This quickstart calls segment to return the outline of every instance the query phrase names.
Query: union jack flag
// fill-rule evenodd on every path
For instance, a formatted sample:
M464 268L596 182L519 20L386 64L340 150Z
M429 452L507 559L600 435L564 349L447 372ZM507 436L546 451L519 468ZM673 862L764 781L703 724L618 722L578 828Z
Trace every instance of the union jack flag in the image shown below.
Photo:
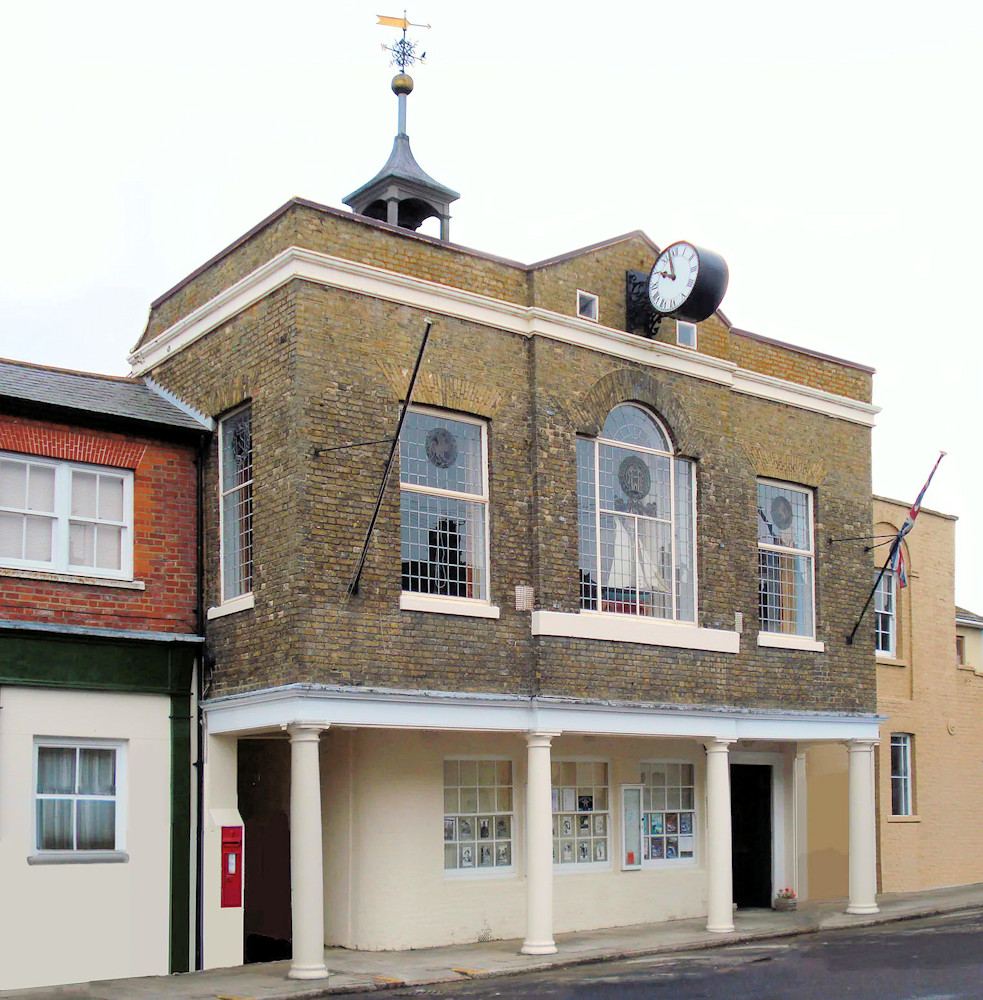
M920 511L923 499L939 464L946 454L943 450L940 454L919 494L912 505L906 518L892 546L888 562L888 566L895 574L899 587L904 588L908 585L904 557L902 549L902 540L911 530Z

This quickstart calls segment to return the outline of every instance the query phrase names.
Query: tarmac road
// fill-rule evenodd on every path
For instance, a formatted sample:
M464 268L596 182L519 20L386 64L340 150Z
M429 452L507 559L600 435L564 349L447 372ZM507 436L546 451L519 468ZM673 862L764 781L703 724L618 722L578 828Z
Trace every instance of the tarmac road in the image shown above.
M726 946L694 953L655 956L569 967L541 973L393 990L389 997L450 997L465 1000L540 1000L788 1000L981 1000L983 996L983 909L844 932L830 932L787 940Z

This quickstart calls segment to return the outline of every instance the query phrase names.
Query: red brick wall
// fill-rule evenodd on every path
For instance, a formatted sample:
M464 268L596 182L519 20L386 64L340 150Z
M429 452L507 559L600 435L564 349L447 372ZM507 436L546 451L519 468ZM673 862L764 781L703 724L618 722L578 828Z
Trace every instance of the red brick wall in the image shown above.
M144 583L146 589L136 590L114 585L115 581L92 583L64 582L41 572L24 579L0 567L0 619L55 624L195 633L196 543L196 484L194 448L120 433L89 430L0 414L0 450L133 470L134 536L134 580Z

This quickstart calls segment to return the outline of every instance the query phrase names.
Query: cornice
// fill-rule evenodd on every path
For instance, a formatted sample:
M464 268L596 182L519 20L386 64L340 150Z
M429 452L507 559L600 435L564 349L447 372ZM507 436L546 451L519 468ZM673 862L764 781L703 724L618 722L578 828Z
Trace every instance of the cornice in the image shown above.
M134 375L145 375L171 355L177 353L292 280L300 279L405 305L502 330L528 338L539 336L727 387L740 393L785 404L871 427L878 407L839 395L743 369L732 362L688 350L540 308L521 305L366 264L298 247L289 247L138 348L128 358Z

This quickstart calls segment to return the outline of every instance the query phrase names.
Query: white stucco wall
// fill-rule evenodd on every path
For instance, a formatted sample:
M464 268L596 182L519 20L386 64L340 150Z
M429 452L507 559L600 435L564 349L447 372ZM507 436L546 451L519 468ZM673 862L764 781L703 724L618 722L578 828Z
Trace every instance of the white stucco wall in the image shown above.
M0 908L0 990L167 972L169 942L170 756L169 698L163 696L62 691L4 686L0 691L0 880L3 904ZM34 743L36 736L119 740L125 742L126 766L124 786L126 863L28 865L33 850L34 780Z
M525 932L526 894L523 839L526 743L520 736L359 730L322 736L322 790L325 833L325 922L327 943L366 949L402 949L487 939L522 937ZM586 871L575 865L554 868L554 928L558 932L697 916L706 912L705 829L705 754L695 741L562 736L554 740L552 758L586 758L608 762L610 798L610 865ZM494 871L463 875L444 873L442 832L443 759L478 755L505 756L512 760L515 824L513 874L502 876ZM638 783L642 760L682 760L695 764L697 858L694 863L621 871L620 783Z

